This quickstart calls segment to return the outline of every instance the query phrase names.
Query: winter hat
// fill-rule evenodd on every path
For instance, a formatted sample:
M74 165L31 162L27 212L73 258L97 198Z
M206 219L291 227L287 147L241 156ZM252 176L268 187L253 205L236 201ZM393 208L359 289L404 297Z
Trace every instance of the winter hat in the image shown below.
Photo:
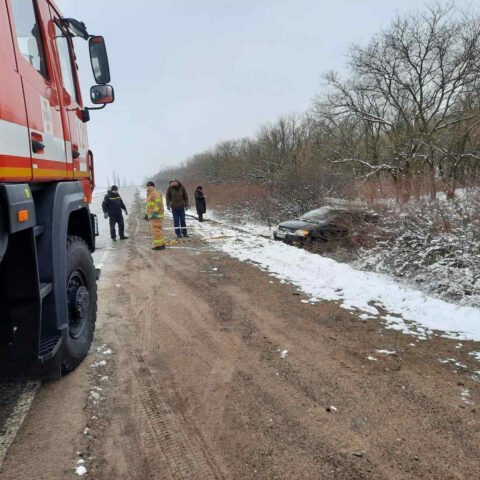
M150 181L148 181L146 186L149 187L153 187L155 186L154 182Z
M112 185L111 188L112 192L113 190L117 190L118 192L118 186L114 185Z

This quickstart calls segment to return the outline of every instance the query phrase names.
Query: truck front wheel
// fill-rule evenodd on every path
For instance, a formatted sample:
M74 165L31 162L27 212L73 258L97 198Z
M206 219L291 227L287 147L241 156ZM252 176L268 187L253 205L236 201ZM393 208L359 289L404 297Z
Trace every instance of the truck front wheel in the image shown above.
M64 345L62 355L62 372L68 372L76 368L89 351L94 334L97 308L97 297L96 274L92 258L86 242L82 238L75 236L68 236L67 241L66 261L67 265L67 285L68 331L64 339Z

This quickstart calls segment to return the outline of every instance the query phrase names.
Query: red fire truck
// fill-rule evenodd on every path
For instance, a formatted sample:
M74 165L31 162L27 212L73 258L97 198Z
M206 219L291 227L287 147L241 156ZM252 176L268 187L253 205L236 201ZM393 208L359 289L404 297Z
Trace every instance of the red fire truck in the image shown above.
M0 365L9 367L25 363L52 366L64 372L74 369L87 354L94 334L97 304L96 273L91 254L95 250L96 220L89 209L94 183L93 155L88 146L86 124L90 110L103 108L114 100L106 51L103 37L90 35L82 22L62 16L56 6L50 0L0 0ZM90 101L98 107L85 107L80 90L73 41L76 36L87 41L96 85L90 88Z

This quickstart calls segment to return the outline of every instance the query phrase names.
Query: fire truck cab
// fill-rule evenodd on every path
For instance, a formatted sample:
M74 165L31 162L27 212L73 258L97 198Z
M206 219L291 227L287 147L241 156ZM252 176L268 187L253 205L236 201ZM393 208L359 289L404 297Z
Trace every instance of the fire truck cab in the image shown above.
M89 210L94 184L93 153L89 150L86 123L90 117L89 110L102 108L115 100L103 37L89 35L83 23L62 16L56 6L50 0L0 0L0 365L10 367L27 363L55 365L64 372L74 369L88 352L94 334L97 303L96 274L91 255L95 248L96 220ZM80 90L73 40L74 36L88 41L93 73L96 83L90 90L90 101L98 107L85 107Z

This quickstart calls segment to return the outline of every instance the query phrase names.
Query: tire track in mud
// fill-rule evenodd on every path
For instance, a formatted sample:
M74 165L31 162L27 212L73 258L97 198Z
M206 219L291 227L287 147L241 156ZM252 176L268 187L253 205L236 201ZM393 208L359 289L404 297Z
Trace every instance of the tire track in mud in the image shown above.
M41 385L41 382L37 380L28 380L25 383L21 392L15 402L15 405L11 413L0 430L0 469L10 447L14 440L29 411L37 392ZM18 389L18 384L14 386ZM9 390L14 390L13 386ZM6 388L9 388L8 383Z
M130 302L131 293L124 292L122 302L127 306L126 323L122 325L122 335L116 335L121 344L123 353L127 358L132 385L132 393L129 397L130 408L134 417L136 436L135 445L125 445L129 457L136 464L143 464L148 470L151 479L207 479L222 478L217 473L218 469L210 458L207 447L199 436L194 434L182 414L175 413L167 401L167 395L158 384L146 362L151 346L151 331L156 299L155 289L152 285L142 296L145 300L135 303ZM127 250L129 258L151 265L152 259L147 255L148 241L142 231L137 215L130 231L132 241ZM124 278L128 292L138 291L138 286L129 283L129 273ZM134 243L137 238L140 244ZM119 415L120 423L123 417ZM133 345L132 340L138 343Z

